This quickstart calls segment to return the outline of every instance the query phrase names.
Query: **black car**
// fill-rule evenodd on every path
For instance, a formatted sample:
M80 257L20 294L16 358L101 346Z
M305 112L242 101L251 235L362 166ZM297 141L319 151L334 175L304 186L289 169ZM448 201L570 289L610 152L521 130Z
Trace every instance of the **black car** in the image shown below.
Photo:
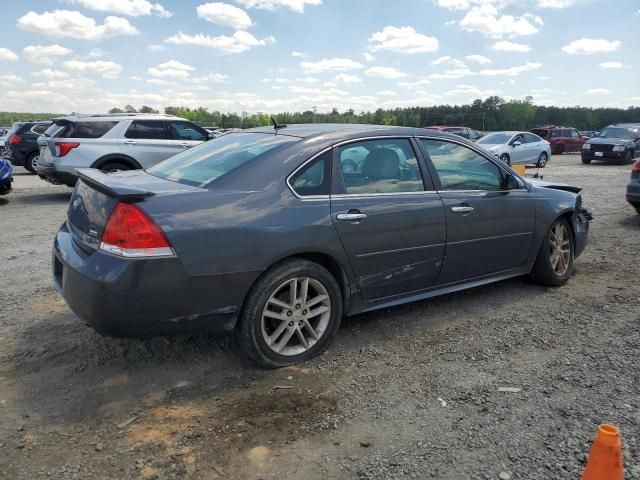
M633 165L629 182L627 186L626 199L636 210L640 215L640 160L637 160Z
M23 166L32 173L36 173L35 167L36 167L39 155L39 146L37 142L38 137L44 133L52 122L50 121L40 121L36 122L27 122L18 126L7 139L6 143L9 153L9 158L13 165Z
M617 124L606 127L597 135L589 139L582 147L582 163L587 164L594 160L613 162L621 164L631 164L634 158L640 156L640 124L636 123L634 124L628 123L626 124Z
M72 195L66 219L56 237L53 250L53 280L74 312L101 333L116 336L145 336L153 334L220 329L235 330L245 351L263 366L278 367L306 360L322 352L336 333L342 317L448 293L524 274L545 285L563 285L573 273L573 263L587 245L590 214L583 209L579 187L521 179L504 163L471 142L454 135L423 129L366 125L311 124L247 130L222 136L180 153L148 169L105 173L92 169L78 169L79 179ZM368 152L356 169L345 167L346 159Z

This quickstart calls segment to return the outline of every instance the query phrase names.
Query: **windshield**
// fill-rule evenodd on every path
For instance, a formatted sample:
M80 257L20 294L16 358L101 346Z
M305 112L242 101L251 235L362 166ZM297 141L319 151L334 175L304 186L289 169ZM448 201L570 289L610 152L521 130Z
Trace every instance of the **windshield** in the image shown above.
M277 147L294 143L299 139L288 136L257 133L232 133L209 141L191 149L180 153L146 170L149 174L172 181L199 187L203 187L229 172Z
M608 138L615 138L634 139L640 136L640 128L609 127L603 129L598 136Z
M477 143L480 144L491 144L496 145L505 144L509 142L512 137L512 134L500 133L493 133L495 134L490 134L480 139Z

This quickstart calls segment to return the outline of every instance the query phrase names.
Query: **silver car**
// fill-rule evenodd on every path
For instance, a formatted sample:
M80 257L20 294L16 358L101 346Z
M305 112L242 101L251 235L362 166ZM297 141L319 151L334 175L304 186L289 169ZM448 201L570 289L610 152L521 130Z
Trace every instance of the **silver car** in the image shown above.
M475 143L496 156L505 163L509 165L516 164L535 165L540 168L544 168L551 156L551 148L549 142L534 134L529 132L513 131L505 131L501 132L496 132L486 135Z
M74 186L78 177L76 168L94 168L107 172L148 168L176 154L210 139L211 135L204 129L185 119L169 115L155 114L117 114L111 115L73 116L57 119L38 140L40 155L37 172L40 177L52 183Z

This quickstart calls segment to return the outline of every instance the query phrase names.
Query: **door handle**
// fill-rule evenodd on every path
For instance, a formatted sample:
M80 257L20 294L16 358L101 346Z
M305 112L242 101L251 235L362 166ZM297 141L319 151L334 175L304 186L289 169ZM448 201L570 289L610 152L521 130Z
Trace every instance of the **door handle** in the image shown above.
M188 143L184 142L180 143L180 145L181 146L186 149L187 148L191 147L190 146Z
M125 140L124 143L129 145L133 145L136 144L136 141L132 140Z
M455 213L470 213L474 211L474 208L469 206L460 206L456 207L452 207L451 210Z
M367 218L367 215L362 213L343 213L336 216L337 220L342 221L356 222Z

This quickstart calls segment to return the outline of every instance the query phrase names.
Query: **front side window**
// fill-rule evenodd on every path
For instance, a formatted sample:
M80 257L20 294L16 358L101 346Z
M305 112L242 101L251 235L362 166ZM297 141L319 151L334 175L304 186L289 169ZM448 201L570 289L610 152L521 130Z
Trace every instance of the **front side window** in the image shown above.
M146 171L155 176L176 182L199 187L203 187L223 176L258 158L279 147L283 147L295 143L298 139L290 136L253 133L232 133L201 144L193 148L184 151L150 168Z
M396 193L424 191L424 186L422 177L414 151L408 139L379 139L356 142L341 146L338 150L338 156L344 182L345 189L347 194L363 194Z
M125 134L125 138L136 139L142 139L163 140L167 139L164 121L150 121L136 120L131 123Z
M556 129L552 130L552 138L560 138L563 136L562 133L563 131L561 130Z
M442 190L503 190L503 177L500 169L492 162L467 147L441 140L422 139L421 142L428 154L436 170L440 180Z
M169 122L169 127L173 138L178 140L197 141L204 141L208 138L205 132L199 127L189 122L171 121L173 122Z
M293 190L300 196L307 196L328 195L330 187L329 174L332 155L332 151L329 150L311 162L295 174L291 179L290 184Z

